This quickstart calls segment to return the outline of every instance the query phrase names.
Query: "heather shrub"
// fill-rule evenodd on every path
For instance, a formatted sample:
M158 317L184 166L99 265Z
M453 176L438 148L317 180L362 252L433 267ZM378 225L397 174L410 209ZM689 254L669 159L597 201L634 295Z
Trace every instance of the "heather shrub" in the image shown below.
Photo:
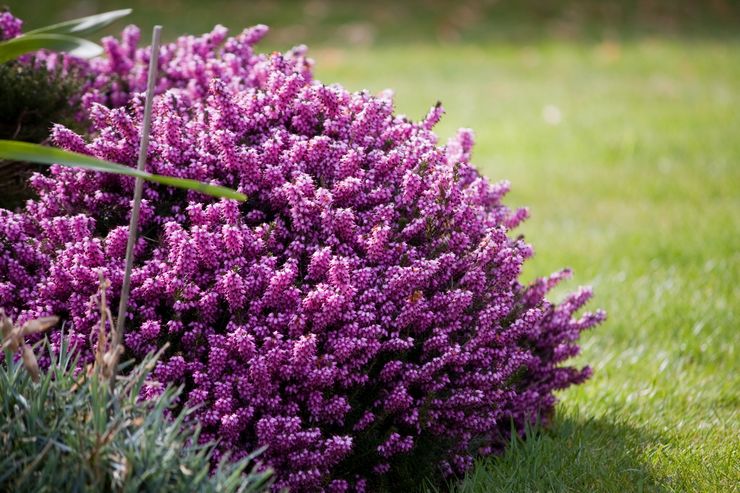
M170 492L197 491L219 493L256 493L268 490L270 473L251 470L248 458L237 462L225 461L211 468L212 444L198 445L198 426L186 419L191 411L178 406L179 389L169 387L155 400L139 400L139 391L154 365L154 358L150 354L135 366L127 368L127 376L117 383L113 400L107 382L97 371L80 372L75 358L62 338L56 352L52 352L49 368L36 384L20 362L8 356L0 364L0 465L0 491L65 492Z
M431 130L443 113L437 104L420 123L395 115L389 94L354 93L313 80L302 52L254 56L250 47L260 29L245 31L247 47L231 58L220 30L214 38L180 38L161 59L164 66L160 97L155 100L148 171L203 180L236 188L250 196L246 204L148 184L145 189L125 342L128 356L140 359L166 342L170 344L141 395L155 398L169 385L183 385L183 405L198 406L191 416L203 427L202 440L218 440L215 462L227 451L236 460L265 445L264 459L276 472L276 486L299 491L410 490L425 476L460 474L472 464L473 457L493 453L532 423L548 420L555 402L554 392L587 379L590 370L561 365L578 352L577 336L603 319L602 311L574 317L592 294L583 288L555 306L544 296L568 271L523 286L518 280L523 262L533 254L530 246L509 232L526 217L526 210L511 210L502 203L508 183L491 183L471 165L472 131L464 130L443 146ZM69 339L84 363L94 352L96 311L90 300L101 272L109 279L114 304L120 290L133 179L57 167L31 181L39 196L18 213L0 211L0 306L22 320L55 313L67 321ZM142 102L137 95L117 109L91 103L92 138L87 139L60 125L51 133L57 146L134 166L141 124ZM142 80L140 70L147 52L133 50L135 35L128 42L106 42L109 56L100 87L121 82L121 95L103 102L119 107Z
M75 123L75 113L69 104L69 99L78 95L78 85L73 79L59 78L57 73L44 68L31 70L24 64L0 64L0 139L10 139L36 143L41 143L48 139L52 121L63 122L72 127ZM32 170L42 168L0 159L0 207L12 208L18 205L31 194L27 182Z

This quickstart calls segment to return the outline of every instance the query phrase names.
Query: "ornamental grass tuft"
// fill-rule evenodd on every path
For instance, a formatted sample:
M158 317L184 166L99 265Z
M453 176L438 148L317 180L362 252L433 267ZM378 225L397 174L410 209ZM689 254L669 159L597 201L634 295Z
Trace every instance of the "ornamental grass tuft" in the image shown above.
M510 184L489 182L472 165L473 132L464 129L442 146L432 129L444 112L438 104L419 122L395 114L391 94L354 93L313 79L303 47L284 54L255 55L251 47L265 31L259 26L230 39L221 28L202 38L184 37L161 50L159 95L155 100L147 171L208 181L238 189L250 197L244 204L150 184L145 186L125 342L127 356L138 358L169 344L141 395L153 399L169 386L183 386L182 403L197 409L189 416L203 427L202 440L219 442L214 461L227 453L238 460L265 446L263 458L276 472L275 488L289 487L293 491L411 491L425 478L463 474L477 456L495 453L534 422L548 422L556 400L554 391L585 381L591 370L562 364L578 352L578 334L605 319L602 311L575 316L592 295L585 287L555 305L544 296L569 270L524 286L519 280L523 263L534 253L530 245L510 232L528 215L526 209L511 210L501 202ZM54 314L66 321L69 340L85 362L94 356L97 312L90 300L101 273L112 282L109 292L115 304L121 288L133 179L54 167L49 176L35 175L31 182L39 197L19 212L0 211L0 305L20 321ZM93 63L102 87L117 87L118 92L89 87L91 138L56 125L51 134L56 146L135 166L141 124L144 51L134 49L134 29L126 29L123 42L105 41L108 57ZM56 349L62 335L50 335Z
M156 400L140 400L139 393L157 358L150 354L134 366L127 365L127 376L117 383L112 395L107 380L93 367L80 371L77 358L62 336L59 346L52 352L49 370L39 377L28 368L25 349L22 360L15 361L9 351L0 365L0 473L0 491L69 492L138 492L145 491L168 492L196 491L216 493L257 493L269 491L271 473L267 470L259 471L250 464L252 456L236 462L224 461L212 468L213 444L199 444L199 427L187 417L191 411L178 404L179 388L168 387Z

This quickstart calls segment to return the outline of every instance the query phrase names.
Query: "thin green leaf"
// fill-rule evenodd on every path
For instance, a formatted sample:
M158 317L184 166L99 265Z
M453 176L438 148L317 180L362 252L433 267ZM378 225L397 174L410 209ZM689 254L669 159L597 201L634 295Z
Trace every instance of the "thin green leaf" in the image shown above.
M139 177L147 181L158 183L165 185L199 192L210 196L227 198L242 201L247 200L245 195L229 188L188 179L159 175L141 171L124 165L102 160L86 155L30 143L6 140L0 140L0 158L10 160L30 162L48 165L57 164L64 166L135 177Z
M30 31L26 34L52 33L59 34L74 34L79 35L96 31L131 13L132 9L120 9L67 21L43 27Z
M4 42L0 43L0 63L4 63L8 61L13 60L24 54L44 49L55 51L64 51L81 58L90 58L101 54L103 51L102 47L95 43L84 39L66 35L56 34L35 34L33 35L23 35Z

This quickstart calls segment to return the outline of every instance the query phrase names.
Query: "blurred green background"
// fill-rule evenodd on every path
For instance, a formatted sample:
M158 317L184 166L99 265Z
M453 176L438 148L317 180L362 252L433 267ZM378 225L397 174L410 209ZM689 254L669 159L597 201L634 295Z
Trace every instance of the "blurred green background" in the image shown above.
M740 491L740 356L737 351L740 325L740 3L731 0L590 2L583 1L423 1L395 2L135 0L130 2L31 0L9 3L14 12L27 20L27 28L115 8L134 7L130 21L142 25L146 38L153 23L164 24L166 37L207 31L218 22L236 31L255 22L272 25L262 48L267 51L306 43L316 62L315 74L325 82L339 82L351 89L395 89L397 110L419 120L438 99L448 112L437 129L443 142L461 126L474 128L478 140L473 159L489 178L512 180L510 206L530 205L532 217L521 229L537 252L524 274L527 279L572 265L577 276L554 297L579 284L593 284L597 296L590 306L606 308L611 319L584 338L584 351L578 362L592 364L596 373L589 383L562 393L555 425L523 443L514 444L504 457L481 462L464 482L449 486L460 491Z

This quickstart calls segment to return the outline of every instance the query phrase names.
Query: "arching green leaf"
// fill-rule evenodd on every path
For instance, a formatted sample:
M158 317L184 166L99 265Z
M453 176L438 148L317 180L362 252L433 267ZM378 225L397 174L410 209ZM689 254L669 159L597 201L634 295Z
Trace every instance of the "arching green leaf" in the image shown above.
M38 34L30 35L26 34L10 40L0 43L0 63L4 63L8 61L13 60L24 54L44 49L55 51L63 51L82 58L88 58L96 56L102 53L102 47L95 43L84 39L66 35L56 34Z
M96 31L131 13L132 8L116 10L63 22L29 31L26 35L33 34L47 33L54 34L72 34L79 35Z
M179 178L148 173L120 164L102 160L86 155L30 143L7 140L0 140L0 158L13 160L30 162L49 165L54 164L75 168L80 168L109 173L142 178L147 181L158 183L169 186L195 191L212 196L234 199L241 201L246 200L246 195L226 187L200 182L196 180Z

